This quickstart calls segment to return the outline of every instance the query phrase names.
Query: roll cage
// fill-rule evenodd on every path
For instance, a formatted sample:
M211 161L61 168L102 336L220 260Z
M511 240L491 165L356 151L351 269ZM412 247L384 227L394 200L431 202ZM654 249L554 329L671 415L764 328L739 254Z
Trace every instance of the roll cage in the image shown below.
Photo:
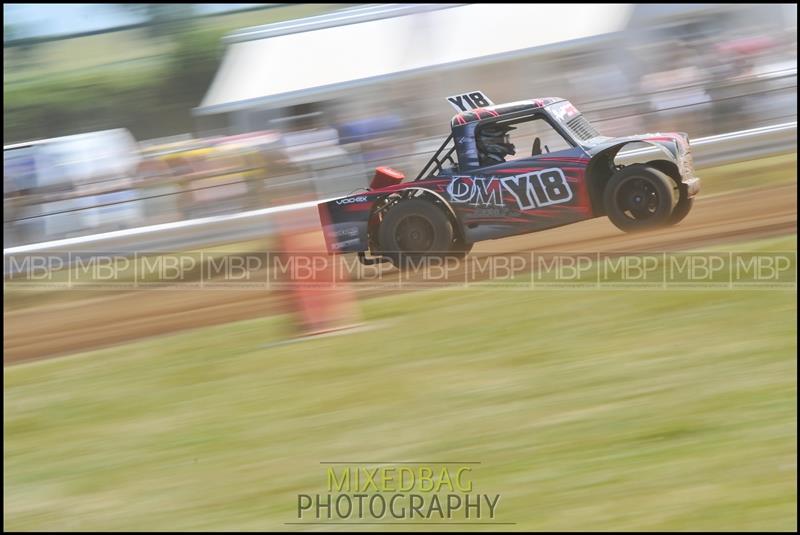
M458 168L458 163L455 157L456 148L454 142L448 149L448 145L453 141L453 134L451 133L413 181L418 181L424 178L441 174L443 169L443 164L449 162L453 167Z
M477 132L488 124L498 123L511 125L529 121L543 119L573 147L578 146L579 142L575 140L576 134L546 111L547 105L508 113L502 116L489 118L463 126L453 126L453 131L448 136L414 180L414 182L442 174L445 164L448 163L459 172L465 172L458 160L459 155L454 140L454 135L459 135L461 140L466 136L473 144L476 131ZM466 164L466 167L478 168L479 166ZM582 115L578 115L576 119L580 118L585 122ZM591 128L587 121L586 125Z

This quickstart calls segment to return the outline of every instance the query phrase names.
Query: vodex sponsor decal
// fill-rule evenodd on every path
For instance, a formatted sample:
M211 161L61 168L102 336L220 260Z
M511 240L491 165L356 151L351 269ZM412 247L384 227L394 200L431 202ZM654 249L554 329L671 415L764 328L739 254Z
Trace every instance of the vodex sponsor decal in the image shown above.
M355 197L352 197L336 200L337 205L344 205L353 203L357 203L366 202L367 200L367 196L359 196Z

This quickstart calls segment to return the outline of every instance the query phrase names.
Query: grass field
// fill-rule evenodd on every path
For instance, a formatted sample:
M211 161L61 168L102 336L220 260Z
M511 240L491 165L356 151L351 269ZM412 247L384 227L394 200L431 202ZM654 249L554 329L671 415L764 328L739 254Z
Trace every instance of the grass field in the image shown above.
M797 151L791 153L698 169L697 173L701 178L702 195L714 194L752 187L763 187L797 181Z
M496 520L517 523L503 528L538 530L796 530L796 425L796 290L596 290L496 291L487 286L413 293L365 301L362 312L374 330L264 348L281 337L286 318L275 317L230 324L4 370L4 527L9 530L294 529L297 494L325 492L323 461L480 461L473 474L476 492L501 494ZM736 246L736 250L796 251L796 236ZM483 529L476 526L442 526L442 530Z

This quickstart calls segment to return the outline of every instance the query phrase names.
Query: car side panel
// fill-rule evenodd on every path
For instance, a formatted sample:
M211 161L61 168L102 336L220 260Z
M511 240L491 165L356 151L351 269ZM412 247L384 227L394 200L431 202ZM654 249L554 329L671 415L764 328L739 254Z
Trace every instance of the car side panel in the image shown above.
M590 157L579 147L566 150L508 162L495 166L478 169L474 173L451 176L444 190L444 196L455 212L465 238L468 243L537 231L564 225L593 217L585 176Z
M567 150L508 162L495 166L482 168L468 174L455 174L434 177L340 198L319 205L320 217L328 251L332 253L341 253L365 251L369 249L369 221L376 203L381 197L411 189L424 189L440 197L452 208L465 241L469 243L533 232L564 225L593 217L585 176L590 157L578 147Z
M429 179L404 183L376 190L354 194L323 203L318 204L319 214L327 249L332 253L342 253L368 251L369 247L369 223L376 204L382 197L403 191L425 189L443 197L443 192L448 181L446 178L436 177Z
M377 192L355 194L319 204L318 207L322 229L328 252L333 253L359 252L368 250L368 228L369 218L375 203L380 196Z

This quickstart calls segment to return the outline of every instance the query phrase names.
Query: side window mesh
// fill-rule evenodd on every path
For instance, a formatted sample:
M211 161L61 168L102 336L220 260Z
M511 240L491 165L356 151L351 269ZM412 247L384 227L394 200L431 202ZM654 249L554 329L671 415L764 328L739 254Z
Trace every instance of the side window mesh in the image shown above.
M581 115L579 115L567 122L567 126L580 140L585 141L600 135L587 120Z

